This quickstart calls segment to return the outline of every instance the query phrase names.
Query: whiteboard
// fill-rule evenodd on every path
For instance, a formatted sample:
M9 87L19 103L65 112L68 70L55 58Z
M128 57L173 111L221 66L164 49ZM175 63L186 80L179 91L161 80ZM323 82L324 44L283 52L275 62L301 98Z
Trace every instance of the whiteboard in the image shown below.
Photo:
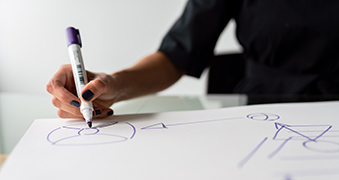
M339 179L339 102L333 102L272 104L237 107L209 110L172 112L114 116L109 119L93 121L93 128L89 129L83 120L71 119L66 120L58 119L36 119L10 155L0 171L0 179L117 179L121 180L142 179L199 179L269 179L286 180Z

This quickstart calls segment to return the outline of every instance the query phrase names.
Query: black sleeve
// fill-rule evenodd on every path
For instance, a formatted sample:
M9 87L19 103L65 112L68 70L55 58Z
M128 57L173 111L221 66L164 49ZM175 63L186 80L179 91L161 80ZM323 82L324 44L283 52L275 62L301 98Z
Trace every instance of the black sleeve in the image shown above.
M181 69L185 70L187 75L190 75L195 77L199 77L205 68L209 65L209 61L213 54L214 48L220 34L223 30L236 11L237 7L231 0L189 0L182 15L173 26L164 38L160 47L159 50L167 55L175 65Z

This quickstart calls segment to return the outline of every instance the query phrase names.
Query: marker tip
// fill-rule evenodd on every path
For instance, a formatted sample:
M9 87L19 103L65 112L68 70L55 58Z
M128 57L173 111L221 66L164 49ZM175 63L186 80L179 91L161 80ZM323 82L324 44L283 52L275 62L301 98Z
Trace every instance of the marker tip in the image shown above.
M92 122L88 122L87 125L88 123L89 128L92 128Z

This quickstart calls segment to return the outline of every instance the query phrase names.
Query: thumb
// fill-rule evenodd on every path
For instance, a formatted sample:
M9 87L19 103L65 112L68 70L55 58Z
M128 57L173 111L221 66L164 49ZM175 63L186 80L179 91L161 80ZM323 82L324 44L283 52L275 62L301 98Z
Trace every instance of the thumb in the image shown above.
M89 102L90 102L94 100L103 93L106 87L106 83L100 78L97 78L91 81L86 85L81 93L81 96L84 101Z

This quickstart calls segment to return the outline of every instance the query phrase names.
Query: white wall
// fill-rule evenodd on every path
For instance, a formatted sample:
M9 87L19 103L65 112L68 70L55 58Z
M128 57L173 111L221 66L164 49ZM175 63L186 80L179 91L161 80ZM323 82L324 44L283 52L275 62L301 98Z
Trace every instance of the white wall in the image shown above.
M156 50L159 46L162 38L183 10L186 0L78 0L0 0L0 92L13 92L46 93L45 86L48 81L57 70L60 65L69 63L65 34L65 30L69 25L80 29L83 43L83 54L86 68L91 71L110 73L123 68L130 66L142 57ZM162 93L165 94L204 94L206 77L199 79L184 77L172 87ZM232 21L218 43L216 51L240 51L240 47L234 37L234 24Z

